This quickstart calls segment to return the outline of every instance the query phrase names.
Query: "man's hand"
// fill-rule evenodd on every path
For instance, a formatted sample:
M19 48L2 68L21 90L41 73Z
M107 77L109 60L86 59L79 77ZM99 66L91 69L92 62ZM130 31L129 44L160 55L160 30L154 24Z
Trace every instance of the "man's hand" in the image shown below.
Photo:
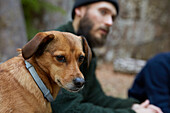
M149 100L144 101L143 103L139 104L134 104L132 107L133 110L137 113L163 113L161 109L158 107L154 105L149 104Z

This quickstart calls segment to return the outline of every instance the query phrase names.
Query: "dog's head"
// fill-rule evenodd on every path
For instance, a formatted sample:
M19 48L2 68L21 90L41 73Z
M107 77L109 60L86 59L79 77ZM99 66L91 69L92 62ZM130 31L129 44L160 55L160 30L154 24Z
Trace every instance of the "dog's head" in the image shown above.
M84 78L82 74L79 69L79 67L83 62L85 59L87 62L87 64L89 64L91 59L91 49L90 49L86 40L84 37L77 36L70 33L55 31L49 31L47 32L41 32L35 35L35 37L25 45L22 49L22 56L26 59L34 59L34 60L41 69L54 81L60 86L70 91L76 91L80 90L83 86L85 82Z

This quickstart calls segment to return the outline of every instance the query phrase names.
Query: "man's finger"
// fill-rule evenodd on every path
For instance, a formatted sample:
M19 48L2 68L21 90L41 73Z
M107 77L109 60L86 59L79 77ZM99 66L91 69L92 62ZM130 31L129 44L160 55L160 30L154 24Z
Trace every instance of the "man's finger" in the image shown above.
M161 109L158 107L154 105L149 105L148 108L152 109L158 113L163 113Z
M145 108L148 107L148 106L150 102L148 99L146 100L142 103L141 102L140 106Z

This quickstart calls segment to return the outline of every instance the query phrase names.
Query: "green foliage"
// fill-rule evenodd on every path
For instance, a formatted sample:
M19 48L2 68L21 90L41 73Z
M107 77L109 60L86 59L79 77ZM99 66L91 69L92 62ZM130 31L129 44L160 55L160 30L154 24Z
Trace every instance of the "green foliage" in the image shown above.
M41 22L43 17L43 15L45 11L50 12L54 12L54 13L58 12L64 15L66 14L66 11L64 10L60 7L54 5L48 2L46 2L43 0L21 0L21 1L23 8L24 14L26 25L28 40L30 40L36 33L40 31L41 30L37 27L41 27L42 26L35 25L35 21L37 21Z

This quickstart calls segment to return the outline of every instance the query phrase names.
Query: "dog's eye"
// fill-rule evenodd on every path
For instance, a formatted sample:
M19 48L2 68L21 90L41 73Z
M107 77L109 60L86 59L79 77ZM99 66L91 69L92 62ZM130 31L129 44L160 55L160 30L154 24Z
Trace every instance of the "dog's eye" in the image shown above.
M56 56L56 59L60 62L66 62L66 58L64 56L60 55Z
M79 59L78 60L79 62L83 62L85 57L86 56L80 55Z

